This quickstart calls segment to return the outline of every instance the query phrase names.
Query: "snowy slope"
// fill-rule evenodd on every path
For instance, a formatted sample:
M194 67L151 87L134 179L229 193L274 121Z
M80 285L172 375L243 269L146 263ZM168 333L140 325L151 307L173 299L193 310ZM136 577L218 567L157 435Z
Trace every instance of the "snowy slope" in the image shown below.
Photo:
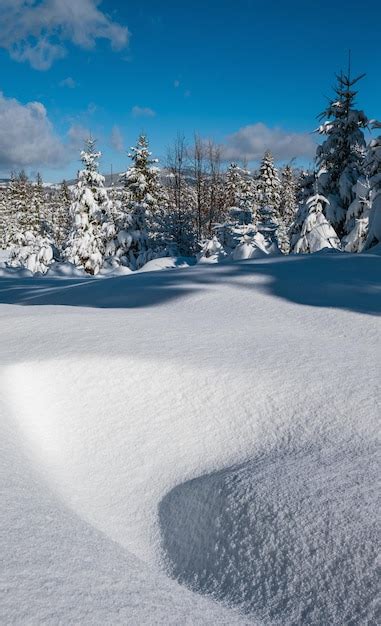
M320 254L307 257L287 257L98 279L78 278L0 278L1 414L1 551L5 556L2 565L0 616L3 623L218 624L250 623L341 624L375 623L375 549L377 542L376 489L376 440L381 366L379 344L381 300L379 256ZM196 592L215 595L220 604ZM175 575L184 586L168 578Z

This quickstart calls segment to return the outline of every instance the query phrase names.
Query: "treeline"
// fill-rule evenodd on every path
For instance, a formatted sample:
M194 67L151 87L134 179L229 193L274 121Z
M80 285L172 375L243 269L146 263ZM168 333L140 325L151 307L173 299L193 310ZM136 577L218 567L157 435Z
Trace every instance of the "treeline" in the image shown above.
M337 79L335 96L321 115L322 122L317 130L325 139L317 148L315 172L304 172L287 165L279 173L269 152L265 153L258 171L252 172L234 162L225 169L220 147L195 136L192 146L187 146L183 137L178 137L169 153L165 171L160 171L157 160L152 158L146 135L142 135L129 154L131 164L115 186L105 189L104 178L98 171L101 153L96 151L94 139L90 138L81 154L83 166L73 189L64 182L59 188L44 187L41 177L31 183L23 172L12 176L11 182L0 190L0 240L2 247L11 249L8 265L45 273L53 262L67 262L92 274L123 265L135 271L152 258L166 255L197 256L200 261L252 258L264 254L314 252L326 247L352 252L360 252L381 241L381 136L366 143L364 133L367 128L381 128L380 124L355 108L355 86L359 79L341 74Z

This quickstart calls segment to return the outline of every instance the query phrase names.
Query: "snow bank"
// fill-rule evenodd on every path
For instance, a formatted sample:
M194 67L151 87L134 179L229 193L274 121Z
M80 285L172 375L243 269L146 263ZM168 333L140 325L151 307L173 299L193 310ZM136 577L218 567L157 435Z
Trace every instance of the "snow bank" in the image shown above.
M151 260L138 270L138 272L159 271L164 269L185 268L189 267L195 264L195 259L191 257L183 257L164 257Z
M265 623L298 624L336 624L363 623L364 614L372 621L375 600L378 594L377 551L378 542L377 513L379 464L377 447L361 441L345 441L341 448L342 432L335 432L335 444L315 442L294 450L285 445L243 465L197 478L178 486L165 496L160 505L160 516L169 570L178 579L192 588L243 608L249 614L260 615ZM362 503L353 515L354 502ZM358 567L363 569L362 575L358 576Z
M130 276L88 280L45 278L0 281L1 398L4 463L0 476L4 486L2 514L7 593L2 610L4 623L87 623L176 624L291 623L322 624L329 618L338 624L361 618L364 623L375 620L372 586L375 507L373 454L378 426L379 366L378 331L380 260L376 255L334 255L276 258L160 272L135 273ZM166 567L185 584L251 613L248 619L167 579ZM233 584L220 577L223 568ZM346 565L351 584L342 576Z

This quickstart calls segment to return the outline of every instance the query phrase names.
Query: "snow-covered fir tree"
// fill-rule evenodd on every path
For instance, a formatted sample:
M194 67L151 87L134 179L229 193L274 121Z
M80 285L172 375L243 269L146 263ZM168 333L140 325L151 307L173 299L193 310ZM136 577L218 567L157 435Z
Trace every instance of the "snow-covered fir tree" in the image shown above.
M10 247L10 254L7 263L10 267L25 268L34 273L46 273L53 259L52 241L46 234L43 229L41 216L43 208L42 181L38 180L38 185L32 185L23 171L17 176L13 176L10 184L9 199L15 218L10 224L9 238L7 243Z
M63 180L61 184L56 198L53 216L53 229L55 242L59 248L61 248L68 235L70 227L70 218L71 194L66 180Z
M8 195L8 187L4 185L0 187L0 249L7 249L8 226L10 222L11 217L9 208Z
M363 249L368 249L381 242L381 135L371 141L368 148L366 163L366 171L369 183L369 199L367 208L368 214L367 234ZM373 121L373 128L381 128L380 122Z
M30 212L34 219L38 221L38 226L37 230L46 235L50 231L49 218L47 210L47 205L44 190L43 182L41 174L38 171L35 182L31 184L31 208Z
M11 209L12 220L9 226L9 231L7 240L9 245L15 245L20 244L22 233L32 229L36 226L37 221L30 211L32 194L31 189L31 185L25 172L22 169L18 174L13 172L11 177L11 181L9 187L8 201Z
M364 160L366 144L363 131L368 125L368 120L363 111L355 109L355 99L358 92L353 88L363 76L352 79L348 69L348 75L340 74L337 78L337 85L335 89L335 96L319 117L323 122L318 129L319 134L328 137L317 149L318 181L319 193L325 196L329 202L326 208L326 216L340 237L351 230L354 225L353 220L347 220L348 209L354 198L353 187L363 172Z
M300 210L303 216L303 221L299 235L294 243L293 248L293 253L310 253L317 252L325 248L329 248L340 249L340 241L335 231L324 215L324 207L328 204L328 200L316 192L315 195L311 196Z
M225 181L225 199L227 208L235 207L239 207L239 200L241 192L242 180L242 176L241 169L238 164L233 162L229 166L226 172Z
M270 151L267 150L261 162L258 178L258 183L260 194L260 200L261 204L260 209L260 217L266 219L268 215L275 218L278 214L281 200L281 183L278 172L274 165L274 160Z
M152 154L149 150L148 138L144 135L140 135L136 146L132 147L129 156L132 162L130 166L121 176L121 180L124 186L124 191L120 202L115 209L116 234L108 246L107 255L116 262L127 266L133 270L138 269L148 261L158 254L158 249L164 237L159 236L158 231L162 226L162 215L165 196L159 177L158 160L151 158Z
M314 170L301 170L296 178L296 211L299 206L305 204L306 200L314 194L316 177Z
M288 233L290 244L290 251L294 248L295 243L299 239L301 230L307 214L307 207L306 203L308 199L316 193L316 176L314 171L306 170L302 170L297 178L296 189L297 208L292 222L289 228Z
M200 245L201 249L197 256L198 262L203 263L218 263L227 258L228 254L224 246L219 239L218 235L216 234L209 239L205 239ZM223 239L223 235L221 238Z
M110 204L104 184L104 178L98 171L101 153L95 150L95 141L92 137L86 141L85 149L81 153L81 159L84 167L79 173L77 183L73 192L73 201L70 207L71 221L71 228L64 249L64 258L76 266L84 269L87 273L95 275L99 272L103 265L108 236L111 238L113 231L111 223L112 233L106 235L105 231L110 223Z
M256 222L257 214L257 195L254 182L248 170L241 168L235 163L231 163L227 169L225 181L225 201L227 214L233 210L240 212L239 221L243 224L252 224Z
M259 171L258 180L259 197L260 203L258 214L258 227L268 243L268 246L277 246L277 237L276 235L279 223L279 212L281 200L281 184L277 170L274 165L274 160L270 151L266 151L261 163Z
M345 225L347 233L343 239L343 245L345 250L349 252L361 252L367 241L367 246L369 246L370 223L375 224L373 217L375 213L374 206L377 205L377 197L381 191L381 137L376 137L369 142L364 163L363 173L358 179L353 187L354 198L348 208ZM380 124L374 120L372 124L375 128L379 128Z
M371 208L370 189L370 182L368 176L361 176L357 181L353 187L354 198L348 208L346 215L346 222L348 234L343 237L342 241L343 247L346 252L361 252L367 239L369 223L369 217Z
M45 274L48 270L53 260L53 247L51 239L42 233L36 234L31 231L27 231L22 233L19 244L11 248L7 265L11 267L22 268L27 269L33 273L40 273Z
M241 189L239 199L239 207L246 217L244 221L248 221L252 224L256 224L258 217L258 212L259 198L257 185L247 169L242 169L242 178Z
M297 181L293 169L289 163L282 169L281 176L281 198L279 212L281 218L286 228L289 228L291 224L294 220L297 209Z
M233 211L228 222L217 224L213 227L214 235L200 244L201 249L197 257L198 261L202 263L207 262L220 262L225 259L240 260L254 258L268 254L265 240L254 224L241 224L237 218L238 214Z
M296 188L296 179L290 163L283 168L281 175L281 197L277 219L278 225L275 234L276 242L278 247L283 254L288 254L290 251L290 229L295 217L297 209Z

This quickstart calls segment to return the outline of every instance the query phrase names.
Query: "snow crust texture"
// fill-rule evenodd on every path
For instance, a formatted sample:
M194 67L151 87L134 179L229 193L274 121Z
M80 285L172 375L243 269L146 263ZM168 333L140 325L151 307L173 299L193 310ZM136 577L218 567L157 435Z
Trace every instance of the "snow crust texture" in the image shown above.
M192 480L175 488L161 501L160 514L163 531L163 547L168 559L168 568L172 575L193 589L237 606L247 614L262 618L265 624L376 624L378 587L377 548L380 528L376 521L379 483L378 448L351 441L341 447L324 442L322 446L307 446L303 449L280 449L243 465Z

